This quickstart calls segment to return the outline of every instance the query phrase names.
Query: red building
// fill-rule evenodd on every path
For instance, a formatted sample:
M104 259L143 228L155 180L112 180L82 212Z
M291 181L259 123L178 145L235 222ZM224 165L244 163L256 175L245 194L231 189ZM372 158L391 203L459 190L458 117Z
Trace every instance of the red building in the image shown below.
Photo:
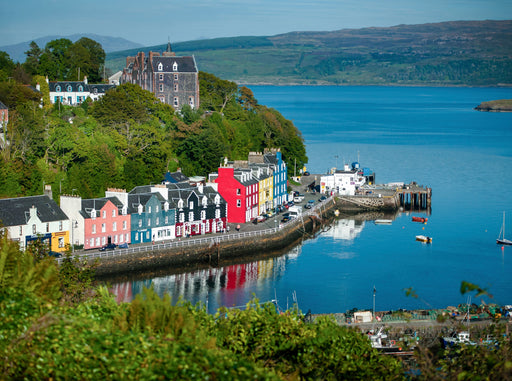
M218 193L226 200L227 206L227 220L231 223L243 223L251 221L251 219L257 217L258 213L259 195L259 183L253 178L250 170L237 169L236 171L233 167L220 167L217 174L210 174L210 181L218 184Z

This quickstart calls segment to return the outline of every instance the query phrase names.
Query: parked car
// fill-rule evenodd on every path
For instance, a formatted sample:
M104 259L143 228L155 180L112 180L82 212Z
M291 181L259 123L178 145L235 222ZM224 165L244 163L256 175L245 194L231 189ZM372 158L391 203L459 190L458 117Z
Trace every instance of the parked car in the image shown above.
M281 220L282 223L285 223L291 220L291 218L288 214L288 216L284 216Z
M310 172L306 171L302 174L305 176L310 176Z
M309 200L305 206L303 206L307 209L311 209L314 205L314 200Z
M106 245L105 245L99 249L100 251L113 250L116 248L116 244L110 243Z
M305 196L303 194L299 194L295 196L294 195L294 200L292 200L296 203L299 203L303 201Z
M327 199L328 198L324 195L322 195L319 199L320 203L321 202Z
M265 215L261 215L256 217L257 222L263 222L267 220L267 217Z
M126 243L122 243L118 245L118 248L122 249L127 248L129 247L128 243L124 242Z
M49 254L49 256L56 258L58 258L62 257L62 253L53 251L50 251Z

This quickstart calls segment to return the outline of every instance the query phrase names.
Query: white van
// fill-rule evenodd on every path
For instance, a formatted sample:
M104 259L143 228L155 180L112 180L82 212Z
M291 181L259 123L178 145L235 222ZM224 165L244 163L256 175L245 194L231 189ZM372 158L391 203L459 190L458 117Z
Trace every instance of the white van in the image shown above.
M288 209L288 212L291 218L297 218L297 217L301 216L302 212L300 208L296 206L293 206Z

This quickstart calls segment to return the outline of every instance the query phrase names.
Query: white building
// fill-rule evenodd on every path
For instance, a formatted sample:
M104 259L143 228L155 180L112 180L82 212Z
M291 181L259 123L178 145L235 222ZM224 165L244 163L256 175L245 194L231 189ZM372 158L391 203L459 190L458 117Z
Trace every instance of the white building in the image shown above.
M70 105L75 105L80 104L89 98L95 101L105 94L106 91L116 86L112 84L89 84L86 76L83 81L63 81L49 82L47 77L46 80L49 86L50 101L53 105L59 101L63 104Z
M355 195L357 189L365 183L366 179L362 172L356 167L351 169L346 163L343 170L335 170L331 171L331 174L321 176L320 181L320 192L328 194L349 195Z

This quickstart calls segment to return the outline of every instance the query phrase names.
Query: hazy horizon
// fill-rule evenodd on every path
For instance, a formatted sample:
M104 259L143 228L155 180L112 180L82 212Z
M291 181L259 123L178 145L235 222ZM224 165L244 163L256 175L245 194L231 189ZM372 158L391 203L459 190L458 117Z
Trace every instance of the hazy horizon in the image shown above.
M0 46L8 46L48 36L64 36L89 33L112 37L119 37L146 46L158 45L169 41L176 42L225 37L250 36L268 36L297 31L330 31L344 29L356 29L368 27L386 27L404 24L419 24L452 21L507 20L512 18L512 2L507 0L434 0L427 2L416 0L390 0L384 3L377 0L321 0L314 2L282 0L278 1L258 0L247 2L232 0L219 0L215 2L203 0L184 5L173 0L167 1L158 0L142 5L131 0L76 2L23 0L4 3L0 18Z

